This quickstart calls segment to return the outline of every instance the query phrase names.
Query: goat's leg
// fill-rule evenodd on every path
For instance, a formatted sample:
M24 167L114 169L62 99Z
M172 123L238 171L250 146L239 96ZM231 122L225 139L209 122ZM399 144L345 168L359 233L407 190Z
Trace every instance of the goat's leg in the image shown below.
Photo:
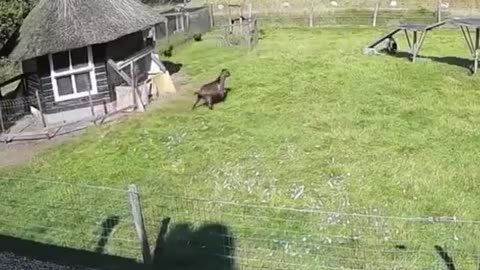
M202 98L199 96L197 96L197 100L196 101L192 107L191 111L192 110L194 110L195 109L197 105L200 101Z
M210 110L213 110L213 101L211 96L209 96L206 98L206 102Z

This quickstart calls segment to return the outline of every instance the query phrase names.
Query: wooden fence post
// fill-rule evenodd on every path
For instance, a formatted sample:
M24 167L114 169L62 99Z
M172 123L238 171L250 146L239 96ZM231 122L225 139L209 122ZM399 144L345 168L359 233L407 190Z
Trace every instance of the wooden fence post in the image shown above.
M377 22L377 18L379 9L379 2L377 1L375 5L374 13L373 15L373 19L372 26L375 27L376 27Z
M314 26L314 1L312 1L314 0L310 1L310 5L309 20L309 26L312 27Z
M46 122L43 112L43 108L41 102L41 100L37 89L35 92L38 108L39 109L42 122L44 129L47 125L46 124Z
M437 22L441 22L442 18L442 14L440 13L442 13L441 8L442 8L442 4L441 0L438 0L437 3Z
M140 242L141 250L144 264L151 265L152 261L148 239L144 223L143 214L140 202L139 194L135 185L131 184L128 189L129 201L131 207L131 211L133 218L135 229Z
M212 29L215 25L214 19L213 4L209 4L208 6L209 10L210 22L210 26Z
M93 104L93 100L92 98L91 91L89 88L88 93L89 103L91 110L92 116L95 117L95 112Z
M132 89L133 107L135 111L137 108L136 91L136 79L135 72L134 70L135 66L133 62L133 60L130 64L130 76L132 84L131 85Z

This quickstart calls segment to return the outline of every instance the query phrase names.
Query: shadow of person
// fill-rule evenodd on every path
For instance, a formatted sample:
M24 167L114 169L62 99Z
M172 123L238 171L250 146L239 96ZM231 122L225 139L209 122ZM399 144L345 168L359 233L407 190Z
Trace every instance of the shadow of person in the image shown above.
M233 236L229 230L225 225L216 223L206 224L196 227L191 224L185 223L177 224L167 230L168 224L171 220L164 219L157 240L156 246L154 253L152 269L161 270L234 270L234 249L235 249Z
M114 228L118 225L120 221L120 217L116 216L108 216L101 224L101 228L102 230L98 241L95 250L95 252L99 253L103 253L108 240L112 233Z

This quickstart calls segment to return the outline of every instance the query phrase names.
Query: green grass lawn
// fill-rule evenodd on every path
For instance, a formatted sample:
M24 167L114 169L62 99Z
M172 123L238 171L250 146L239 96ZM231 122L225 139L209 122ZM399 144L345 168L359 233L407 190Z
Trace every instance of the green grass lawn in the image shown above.
M480 149L480 79L461 67L421 58L414 65L404 58L361 55L361 48L380 34L381 30L337 28L265 28L266 36L254 52L221 47L213 34L200 43L189 43L175 50L173 61L183 64L192 81L199 84L215 77L223 67L233 73L227 83L231 90L225 103L218 104L212 112L204 107L190 111L195 98L190 91L176 100L142 114L133 115L116 124L92 128L84 135L41 154L30 164L0 171L4 176L50 179L69 183L124 188L130 183L136 183L142 195L151 240L155 239L158 221L165 216L171 216L174 223L201 221L218 221L228 226L237 239L237 264L248 264L247 269L278 266L288 269L312 267L346 267L356 269L421 269L438 265L432 245L447 245L462 269L472 269L480 232L476 224L445 224L416 222L402 219L339 215L319 211L330 211L385 216L455 216L460 219L477 219L480 215L479 201ZM0 232L83 248L95 247L95 223L108 213L128 217L126 195L121 192L42 183L2 181L0 197L7 198L3 204ZM428 36L421 54L428 56L467 56L467 49L460 31L436 30ZM132 255L126 248L137 244L120 239L135 239L130 224L119 228L109 246L111 254ZM407 251L395 251L394 244L406 244ZM304 212L279 208L313 209L318 212ZM399 47L406 49L406 41L399 37ZM246 207L238 205L261 205L269 208ZM55 226L66 231L49 229Z

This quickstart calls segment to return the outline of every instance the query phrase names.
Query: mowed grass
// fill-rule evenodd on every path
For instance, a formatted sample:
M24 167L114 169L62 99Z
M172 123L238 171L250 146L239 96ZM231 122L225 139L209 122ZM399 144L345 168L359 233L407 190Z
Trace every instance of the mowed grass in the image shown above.
M480 109L480 79L459 66L423 59L414 64L401 57L361 55L361 48L381 34L380 30L339 28L267 28L258 48L252 52L222 47L213 33L202 42L187 44L175 50L171 60L182 64L196 85L214 79L222 68L228 68L232 75L226 83L231 90L225 103L218 104L212 112L204 107L190 112L194 99L192 88L178 99L141 114L133 115L115 124L92 128L86 134L39 155L30 165L1 170L5 176L49 179L76 184L105 186L122 189L134 182L142 194L150 238L155 239L158 220L169 215L175 222L216 221L227 225L237 239L238 264L248 262L252 269L261 265L279 263L286 269L298 268L298 265L374 269L401 267L412 269L436 265L433 244L447 245L462 266L472 267L479 235L478 225L472 223L448 224L424 223L396 218L377 217L453 216L466 220L479 219ZM0 197L8 198L2 207L2 219L11 221L0 232L85 248L95 246L94 223L108 213L128 217L126 195L119 192L76 188L74 193L63 194L63 185L31 184L15 181L2 181ZM467 57L467 49L460 32L452 30L436 30L427 37L421 55ZM119 241L109 245L112 253L125 254L124 249L136 245ZM135 239L130 225L118 229L115 236L120 239ZM407 254L392 250L395 244L407 245ZM373 217L338 215L321 211L364 214ZM313 209L315 213L284 210L278 208ZM406 41L399 36L399 47L406 49ZM31 227L39 223L47 227L39 231ZM62 234L50 228L58 226L67 231ZM270 208L253 208L239 205L258 205ZM201 199L192 201L180 198Z

